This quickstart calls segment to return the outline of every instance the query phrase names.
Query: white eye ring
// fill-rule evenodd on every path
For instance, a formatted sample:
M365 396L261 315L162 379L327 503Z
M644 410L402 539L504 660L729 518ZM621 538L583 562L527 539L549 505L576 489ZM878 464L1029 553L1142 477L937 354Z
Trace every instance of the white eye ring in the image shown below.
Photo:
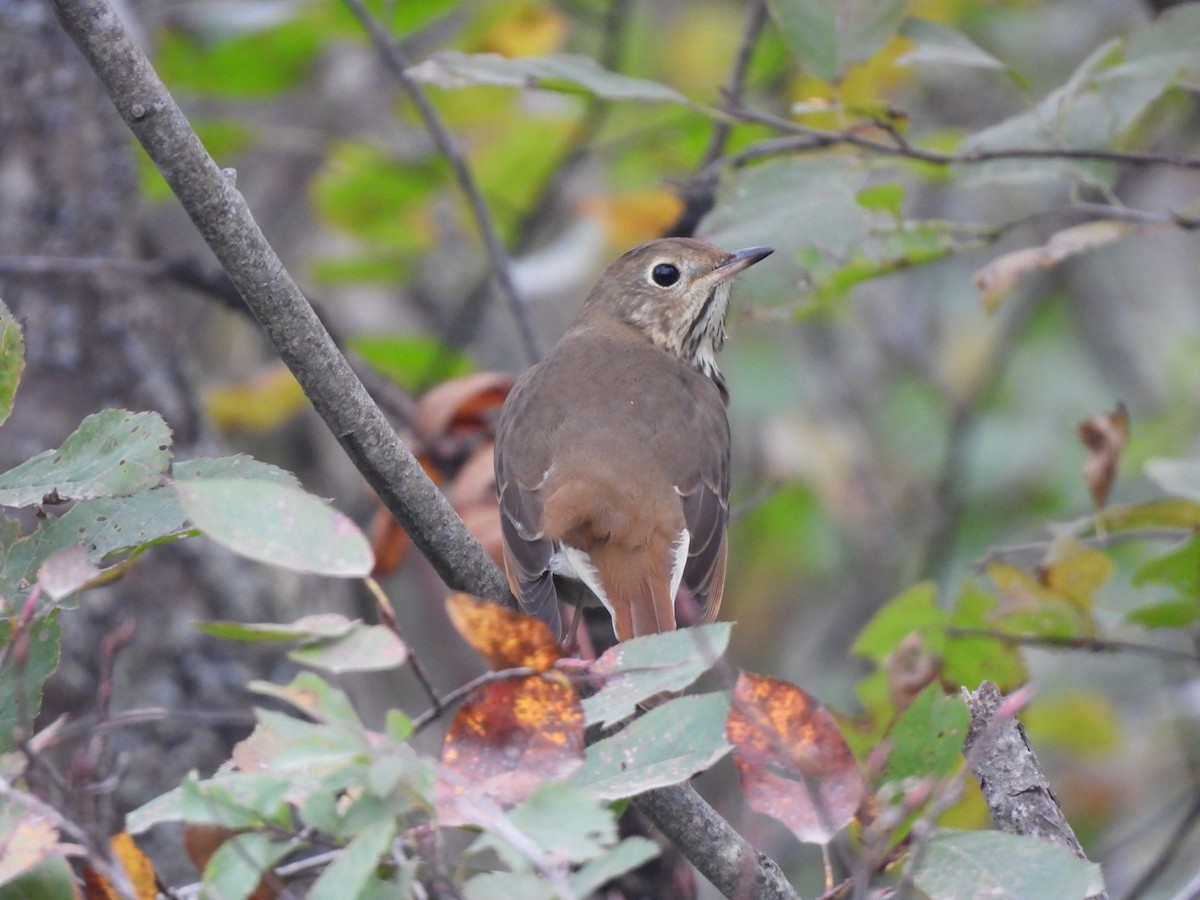
M659 287L666 288L670 287L677 283L681 276L680 269L674 264L667 262L659 262L653 266L649 273L651 282Z

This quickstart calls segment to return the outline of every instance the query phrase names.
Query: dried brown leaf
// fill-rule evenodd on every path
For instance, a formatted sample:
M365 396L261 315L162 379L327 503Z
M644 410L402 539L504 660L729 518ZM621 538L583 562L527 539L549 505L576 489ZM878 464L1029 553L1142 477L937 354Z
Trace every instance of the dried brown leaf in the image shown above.
M1095 416L1079 423L1077 435L1089 452L1083 466L1084 478L1097 510L1102 509L1105 505L1114 482L1128 437L1130 425L1128 412L1123 403L1119 402L1111 412Z
M516 378L510 373L482 372L449 380L429 390L418 403L415 415L415 427L425 440L432 440L453 432L491 430L487 417L488 413L498 413Z
M988 312L994 312L1002 301L1015 287L1020 280L1036 269L1053 267L1068 258L1117 240L1134 231L1144 230L1145 226L1113 220L1101 220L1067 228L1056 233L1042 246L1021 249L1002 255L976 271L972 279L982 294L983 303Z

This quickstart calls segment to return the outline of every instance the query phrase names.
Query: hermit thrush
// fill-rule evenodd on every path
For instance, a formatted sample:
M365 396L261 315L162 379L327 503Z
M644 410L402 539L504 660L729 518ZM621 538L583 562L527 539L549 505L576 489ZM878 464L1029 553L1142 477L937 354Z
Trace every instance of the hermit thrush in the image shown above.
M518 379L503 408L496 438L495 464L507 576L512 590L524 608L562 630L554 575L582 580L608 610L618 640L675 629L677 593L686 588L708 621L715 616L722 598L726 565L730 454L727 389L715 359L724 342L731 278L773 252L761 246L730 253L694 239L664 239L637 246L610 265L590 293L577 318L547 358Z

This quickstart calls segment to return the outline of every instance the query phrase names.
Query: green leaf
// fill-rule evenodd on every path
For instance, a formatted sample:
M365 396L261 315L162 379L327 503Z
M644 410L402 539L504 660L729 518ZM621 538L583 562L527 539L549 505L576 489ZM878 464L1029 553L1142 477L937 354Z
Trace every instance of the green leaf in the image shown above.
M1075 690L1068 693L1047 697L1039 696L1021 716L1031 742L1040 747L1052 743L1070 754L1072 759L1104 756L1118 749L1122 742L1122 729L1113 705L1107 697L1096 691Z
M156 68L165 82L175 90L234 98L268 97L297 84L306 72L326 38L322 27L311 21L291 21L270 29L214 42L201 41L179 30L167 30L157 36Z
M1144 468L1146 476L1164 492L1170 495L1200 502L1200 461L1195 460L1155 458L1147 461Z
M149 813L144 812L146 806L130 814L131 823L144 827L147 820L168 821L167 816L176 815L188 822L218 825L232 829L253 828L278 819L287 809L285 799L290 786L286 780L272 773L249 773L235 772L220 774L203 782L190 775L180 786L177 798L167 794L153 802L158 805Z
M931 581L925 581L892 598L872 617L851 647L851 652L880 664L893 652L904 638L913 631L923 630L929 638L937 635L940 629L934 630L929 626L941 626L948 623L950 616L936 605L936 585ZM934 642L939 646L930 648L936 652L941 643L940 637Z
M1183 599L1195 602L1200 601L1200 537L1194 537L1181 545L1161 555L1149 560L1139 568L1133 577L1133 584L1139 588L1149 584L1163 585L1173 590Z
M1148 629L1169 628L1186 628L1200 619L1200 604L1193 600L1189 601L1183 600L1173 601L1167 600L1141 606L1126 614L1125 621L1131 624L1139 625Z
M457 88L481 85L492 85L526 89L537 88L562 92L591 94L601 99L676 104L694 106L686 97L664 84L630 77L606 70L590 57L571 54L557 54L538 57L507 58L494 53L470 54L448 51L434 54L424 61L408 69L408 74L418 81L446 88Z
M422 211L449 172L441 156L399 161L376 147L361 143L339 142L329 150L325 164L315 178L311 188L312 202L323 218L331 224L376 245L377 251L418 253L430 248L435 230L424 219Z
M277 623L243 623L224 621L193 622L192 626L202 632L219 638L252 642L271 642L284 640L336 638L346 634L358 623L340 614L329 613L303 617L291 624Z
M937 63L995 70L1008 70L1005 64L981 48L962 33L935 22L918 18L906 18L898 31L917 46L899 58L896 63L903 65L926 63Z
M390 845L396 833L396 823L390 818L369 824L352 840L337 858L321 875L307 894L309 900L347 900L358 897L374 874L382 856Z
M859 204L857 196L869 174L865 167L858 167L849 157L803 157L777 160L742 170L724 180L712 212L701 222L697 235L717 245L731 249L762 245L777 249L769 264L758 266L738 278L737 295L743 303L778 306L782 298L795 299L798 285L807 283L809 277L801 255L804 251L829 268L852 258L868 234L869 217L875 215Z
M1094 518L1094 524L1108 531L1134 531L1150 528L1200 528L1200 503L1185 499L1172 499L1127 506L1111 506L1106 508Z
M234 900L243 900L255 890L264 872L272 867L293 849L286 841L272 841L268 835L260 833L245 833L236 835L221 845L212 856L205 868L204 881L207 893L212 896Z
M411 391L424 387L430 371L436 366L445 380L470 373L475 367L466 355L450 349L434 338L418 335L401 335L387 336L374 335L354 338L349 341L350 349L381 374Z
M42 503L46 496L54 494L63 499L80 499L105 496L125 496L157 484L170 463L171 433L164 420L157 413L134 413L122 410L106 410L87 417L58 449L45 451L0 476L0 505L18 507Z
M538 787L529 797L509 814L510 820L522 833L553 858L561 858L578 864L598 857L617 842L618 834L615 818L610 809L583 791L565 784L547 784Z
M1109 41L1092 52L1063 85L1053 91L1030 110L988 128L964 140L959 151L965 153L1008 148L1110 148L1170 86L1200 82L1194 42L1200 35L1199 18L1194 9L1175 18L1160 17L1134 36L1123 53L1120 40ZM1018 159L971 167L971 177L1045 178L1071 174L1091 180L1111 181L1113 166L1074 160L1040 160Z
M1132 35L1127 46L1125 63L1105 73L1104 78L1113 80L1137 78L1160 80L1166 85L1200 92L1200 58L1195 51L1200 42L1200 6L1189 2L1166 10Z
M374 562L369 542L353 521L321 500L295 487L270 482L227 478L177 481L175 487L180 503L188 517L199 529L215 541L243 556L294 570L338 577L364 577L370 573Z
M1018 646L991 637L947 635L943 653L944 663L943 678L951 683L975 690L984 679L993 682L1005 693L1013 690L1028 680L1028 674ZM972 583L968 583L963 588L949 622L952 628L979 630L999 630L999 625L992 616L997 604L993 596Z
M285 687L272 682L254 681L249 684L249 688L257 693L274 697L292 705L308 717L322 723L347 725L356 738L362 738L362 725L354 706L345 692L313 673L301 672ZM303 733L311 733L308 726L312 723L288 720L291 725L303 727Z
M827 81L839 80L850 66L866 61L890 39L900 24L905 4L900 0L768 0L768 8L772 17L792 49L800 65L810 72Z
M525 900L553 900L557 895L553 886L543 879L531 873L492 872L478 875L467 881L463 887L463 893L466 900L511 900L516 897Z
M962 751L970 716L964 701L960 696L946 696L940 684L935 682L924 689L898 719L888 736L891 749L879 778L879 783L931 776L941 778L952 774L963 761Z
M598 742L587 749L583 766L566 782L582 789L592 796L609 800L632 796L650 789L679 783L708 768L732 749L725 738L725 720L728 713L730 698L726 693L712 693L671 700L636 719L615 735Z
M605 652L595 665L594 671L606 678L597 694L582 701L586 725L606 724L623 719L635 712L639 703L659 693L680 691L713 666L723 655L728 645L732 627L730 623L713 623L625 641Z
M299 487L299 481L293 473L272 464L263 462L242 453L229 456L212 458L199 458L183 461L176 461L172 467L172 474L176 481L196 479L217 479L240 478L251 480L268 482Z
M644 837L634 836L624 840L602 857L586 863L571 875L570 884L577 897L582 897L590 895L604 884L619 877L653 859L660 854L659 846Z
M44 684L57 668L60 654L61 627L57 621L57 611L29 623L23 659L19 658L13 647L0 660L0 753L8 752L16 746L13 737L14 729L21 728L26 737L30 736L34 720L40 709ZM14 635L14 618L0 619L0 647L6 647Z
M15 602L22 599L36 580L38 569L51 554L76 544L82 544L87 552L87 559L97 565L115 551L142 547L178 536L185 525L185 520L172 488L157 488L120 498L96 498L79 502L60 518L45 521L29 535L13 541L6 547L0 539L0 594Z
M857 193L856 198L860 206L869 210L886 212L895 217L900 217L905 193L905 186L897 182L887 182L866 187Z
M45 859L13 877L7 866L0 859L0 866L5 872L0 877L0 899L5 900L61 900L78 896L74 872L64 856L56 855ZM4 850L13 855L19 849L6 840Z
M1083 898L1103 891L1103 878L1098 865L1078 859L1066 847L1030 836L1021 836L989 831L965 832L943 829L930 840L919 868L910 874L917 887L934 900L972 900L979 897L1030 897Z
M0 426L7 420L12 411L16 392L24 366L24 344L20 326L0 299Z
M407 661L407 648L395 632L383 625L366 625L358 622L345 634L338 637L312 642L291 651L288 656L295 662L321 669L336 674L355 671L378 671L399 667Z

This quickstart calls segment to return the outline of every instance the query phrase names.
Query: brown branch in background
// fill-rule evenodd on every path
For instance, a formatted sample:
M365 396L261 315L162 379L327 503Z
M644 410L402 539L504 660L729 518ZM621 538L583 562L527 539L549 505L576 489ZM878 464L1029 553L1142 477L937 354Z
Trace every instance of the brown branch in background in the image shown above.
M409 61L399 46L371 14L361 0L344 0L366 30L381 60L414 105L438 149L449 163L461 190L468 202L492 264L497 283L508 304L529 363L537 362L542 355L532 327L527 306L516 287L511 260L501 240L486 203L459 147L426 95L406 71Z
M1020 721L1002 708L1005 699L994 684L984 681L976 692L963 691L971 717L963 751L981 789L994 825L1002 832L1033 836L1064 846L1080 859L1087 861L1087 856L1066 819L1030 746ZM1099 900L1106 900L1107 892L1092 895Z
M713 206L719 181L719 169L713 169L713 163L723 154L734 123L728 120L721 120L716 123L696 174L682 189L681 194L685 208L663 237L689 237L693 235L700 222ZM726 103L740 104L745 88L746 75L751 57L767 21L766 0L752 0L746 24L729 79L721 91Z
M47 0L52 10L99 78L123 118L148 153L237 288L268 337L342 447L448 585L516 608L503 576L402 442L357 378L259 228L231 177L217 167L149 62L107 0Z
M1083 637L1067 637L1050 635L1012 634L985 629L948 627L944 630L949 637L984 638L1012 645L1064 650L1076 650L1095 653L1133 653L1200 665L1200 656L1195 653L1172 648L1119 640Z
M903 141L880 141L852 128L841 131L812 128L782 117L735 104L725 106L725 112L741 121L768 125L794 137L759 144L742 152L713 162L713 166L724 167L743 164L753 159L790 153L803 153L831 146L845 144L885 155L901 157L936 165L973 165L1002 160L1065 159L1143 166L1163 166L1186 169L1200 169L1200 158L1181 154L1119 151L1088 148L1046 148L1038 147L982 149L964 153L947 153L920 148Z

